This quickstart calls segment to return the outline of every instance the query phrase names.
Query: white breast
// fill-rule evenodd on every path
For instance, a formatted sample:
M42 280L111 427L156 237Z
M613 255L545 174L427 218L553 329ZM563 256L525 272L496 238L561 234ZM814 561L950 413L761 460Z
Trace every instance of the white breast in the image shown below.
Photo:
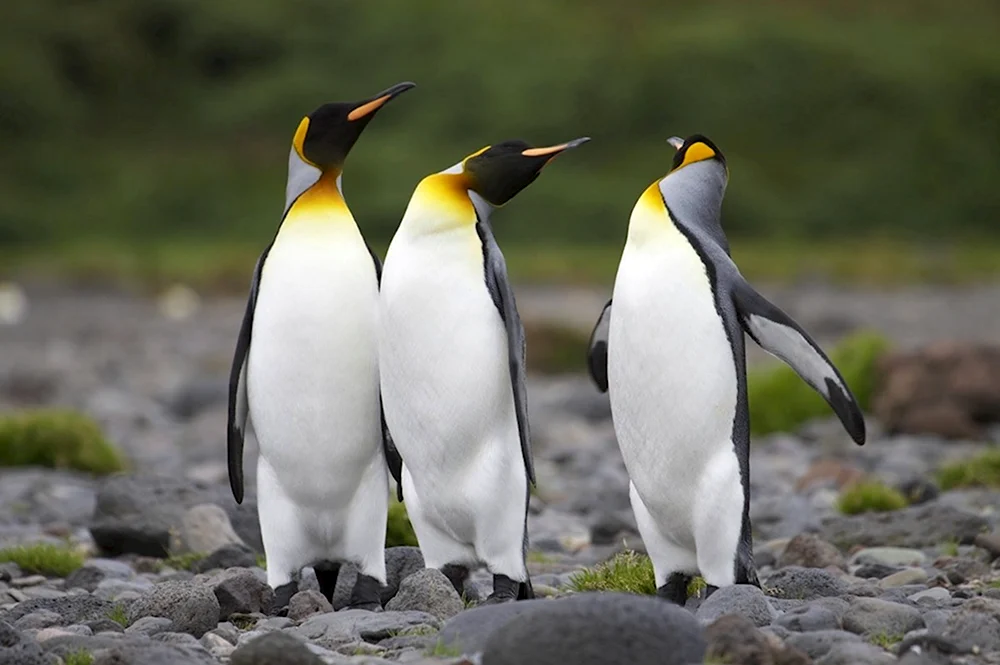
M519 485L510 481L510 474L524 474L513 404L505 328L485 284L481 243L472 225L460 225L433 233L410 233L403 227L393 240L386 257L381 293L380 366L386 417L396 443L424 503L455 530L471 524L477 511L481 514L483 501L500 505L498 493Z
M692 246L663 213L661 219L633 220L633 225L644 224L643 232L630 234L615 282L609 338L609 392L617 437L631 478L644 503L664 522L664 531L690 533L690 521L706 467L720 451L732 450L731 431L738 392L732 351L714 301L705 266Z
M381 444L378 402L377 331L377 284L373 261L354 223L318 223L297 219L282 226L264 266L254 320L248 370L248 393L251 417L262 453L285 483L287 492L305 503L333 501L332 493L352 494L362 470L371 463Z

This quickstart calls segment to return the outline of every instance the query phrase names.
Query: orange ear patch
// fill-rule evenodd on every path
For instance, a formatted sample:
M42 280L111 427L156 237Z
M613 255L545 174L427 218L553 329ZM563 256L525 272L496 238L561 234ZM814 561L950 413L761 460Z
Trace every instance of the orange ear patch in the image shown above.
M699 141L690 145L685 152L683 160L677 169L679 169L690 164L716 157L717 153L711 147L704 143Z

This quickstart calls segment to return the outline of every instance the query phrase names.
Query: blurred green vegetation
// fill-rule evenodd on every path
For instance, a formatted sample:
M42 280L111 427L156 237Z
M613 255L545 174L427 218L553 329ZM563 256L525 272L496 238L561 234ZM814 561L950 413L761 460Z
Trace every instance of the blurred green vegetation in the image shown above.
M71 410L55 409L34 409L0 415L0 466L35 466L77 470L102 475L124 470L127 464L116 446L105 438L100 426L86 415Z
M351 154L344 180L347 197L366 235L380 246L387 242L419 177L448 166L487 143L517 136L542 145L588 134L594 141L555 162L539 181L496 217L497 236L505 244L596 247L606 275L621 245L630 209L645 186L667 170L671 156L666 137L701 132L715 139L729 158L732 177L725 212L726 229L734 237L817 243L852 241L843 257L853 267L858 243L870 237L925 244L927 263L916 253L916 273L935 269L941 238L993 239L1000 214L1000 125L995 121L1000 98L1000 4L987 0L941 3L923 0L772 3L549 0L511 5L482 0L360 3L337 0L216 0L42 0L7 3L0 31L0 246L6 256L80 241L113 242L140 257L160 243L241 243L253 253L194 252L185 270L200 275L239 256L241 288L258 250L269 240L281 209L288 147L299 118L324 101L360 99L403 79L419 84L380 113ZM564 262L554 250L539 271L573 272L586 261ZM120 260L99 253L94 264Z
M84 557L78 549L67 545L58 545L47 543L29 544L0 549L0 563L13 562L26 573L58 577L66 577L84 564Z
M386 547L409 546L419 546L418 541L409 519L405 505L399 502L393 497L390 502L387 520Z
M937 479L942 489L947 490L959 488L977 487L1000 488L1000 448L993 447L970 459L948 463L940 468L937 474Z
M903 509L909 505L905 496L899 491L876 480L868 480L845 487L838 498L837 507L843 514L854 515L867 512L889 512Z
M592 568L586 568L573 574L570 579L570 587L576 592L595 591L618 591L642 595L655 595L656 587L652 563L647 555L630 550L627 550L616 554L610 559Z
M748 396L751 432L758 435L776 432L792 432L810 419L830 417L834 414L828 404L787 365L777 363L772 366L748 371ZM859 332L845 338L829 352L830 360L839 370L863 411L868 411L877 376L876 367L878 360L889 348L889 341L879 333Z

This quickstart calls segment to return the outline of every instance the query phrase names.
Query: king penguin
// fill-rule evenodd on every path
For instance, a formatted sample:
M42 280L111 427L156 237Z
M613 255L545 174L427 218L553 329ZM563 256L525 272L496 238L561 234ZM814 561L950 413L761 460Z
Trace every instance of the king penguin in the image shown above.
M522 141L507 141L483 148L452 167L423 179L415 190L386 254L381 293L379 358L386 420L403 462L399 484L427 567L441 569L461 595L471 566L484 564L493 575L493 589L488 604L534 597L525 563L529 483L534 483L525 387L525 338L503 256L491 230L490 215L538 177L543 167L559 154L590 139L582 138L559 145L537 149Z
M302 120L292 140L284 213L275 236L256 264L230 376L228 443L229 480L237 503L244 499L242 457L247 418L252 423L259 445L257 476L259 518L266 558L268 583L275 591L273 613L282 614L298 587L295 579L303 567L314 565L321 592L331 601L342 561L353 562L360 570L349 605L355 608L380 611L378 588L385 583L384 543L389 493L387 463L393 465L394 450L383 423L380 401L377 353L378 288L381 264L362 236L340 190L344 160L368 123L387 102L415 85L403 82L359 103L325 103Z
M658 595L684 605L691 576L700 573L711 591L734 583L759 585L753 559L749 504L749 423L744 332L768 352L790 365L802 379L826 399L853 440L861 446L865 440L865 425L861 411L840 373L803 328L749 285L733 262L721 222L721 208L729 173L724 155L710 139L699 135L668 140L676 150L670 173L647 188L634 206L612 294L592 333L589 352L589 372L600 389L609 393L614 428L630 479L630 498L639 531L653 564Z

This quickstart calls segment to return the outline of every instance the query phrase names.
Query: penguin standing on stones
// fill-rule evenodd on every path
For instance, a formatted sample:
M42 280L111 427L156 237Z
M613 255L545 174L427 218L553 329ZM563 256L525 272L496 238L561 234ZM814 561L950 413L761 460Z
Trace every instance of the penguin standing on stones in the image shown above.
M381 289L380 368L386 419L403 462L399 483L427 567L441 569L462 595L470 566L484 563L493 575L493 591L486 602L493 603L533 597L526 564L528 484L534 482L525 393L525 340L503 256L490 227L490 213L530 184L554 157L589 140L583 138L559 145L536 149L522 141L508 141L483 148L447 170L424 178L416 188L386 255Z
M602 391L608 391L616 435L630 478L630 497L638 527L653 564L659 596L683 605L690 576L701 573L711 591L735 583L759 585L753 560L749 504L749 423L744 332L763 348L788 364L829 403L854 441L861 446L866 438L862 412L838 370L798 323L748 285L733 262L721 223L721 208L729 173L724 155L710 139L697 135L669 141L676 150L670 172L645 190L633 209L611 301L604 308L592 335L588 363L592 377Z
M268 584L275 589L274 613L283 613L298 587L294 579L305 566L314 566L322 594L331 600L342 561L353 562L360 570L349 605L356 608L380 611L378 588L385 583L384 544L389 494L387 464L393 465L393 450L381 415L377 352L378 288L381 264L362 236L342 196L341 179L344 160L370 120L387 102L415 85L403 82L359 103L325 103L301 121L292 141L284 212L277 233L256 264L232 368L229 397L228 457L231 488L238 504L243 498L242 452L248 414L259 442L257 482L259 519L267 562Z

